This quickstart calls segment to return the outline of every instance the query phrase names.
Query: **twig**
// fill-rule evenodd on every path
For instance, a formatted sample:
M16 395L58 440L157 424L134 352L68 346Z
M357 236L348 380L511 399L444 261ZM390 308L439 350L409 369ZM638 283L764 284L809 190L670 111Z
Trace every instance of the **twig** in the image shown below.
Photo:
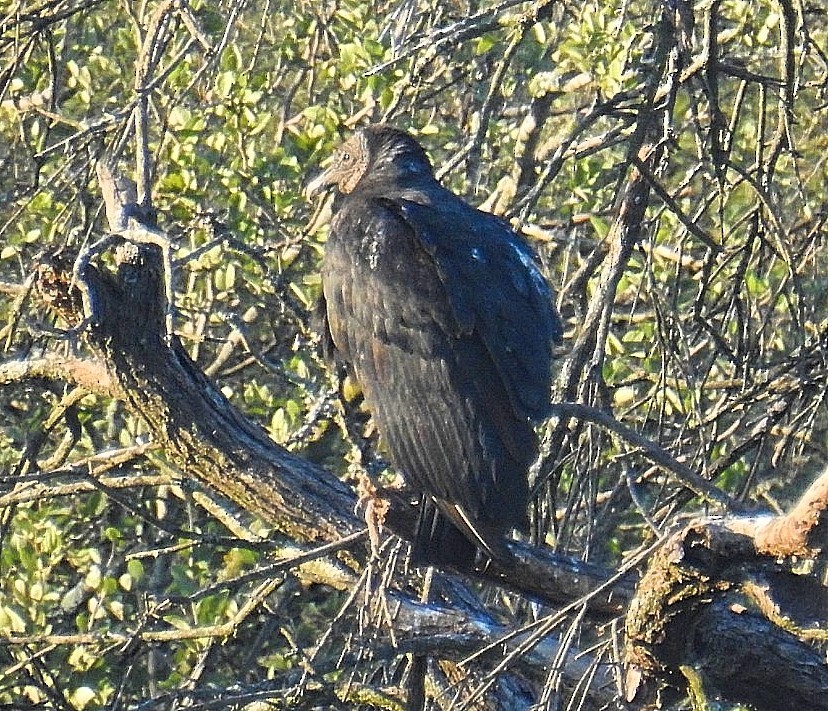
M574 418L598 424L639 448L646 457L671 473L678 481L709 502L716 503L728 510L740 510L740 504L689 467L678 461L660 446L623 424L607 413L596 408L576 403L555 403L552 407L554 416L567 419Z

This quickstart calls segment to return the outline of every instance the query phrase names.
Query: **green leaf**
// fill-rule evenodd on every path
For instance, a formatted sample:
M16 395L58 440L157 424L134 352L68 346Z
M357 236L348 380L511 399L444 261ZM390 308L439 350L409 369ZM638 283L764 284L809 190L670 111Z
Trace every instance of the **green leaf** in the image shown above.
M73 690L69 695L69 701L73 707L80 710L85 709L88 704L95 698L96 694L94 690L87 686L80 686Z

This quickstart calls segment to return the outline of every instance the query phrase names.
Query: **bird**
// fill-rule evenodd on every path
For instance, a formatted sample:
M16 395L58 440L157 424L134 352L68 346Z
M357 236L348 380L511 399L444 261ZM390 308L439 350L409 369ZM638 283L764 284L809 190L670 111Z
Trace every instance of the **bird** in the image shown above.
M334 151L328 166L305 186L308 200L328 191L336 192L321 268L322 292L319 303L321 339L328 358L345 365L358 383L390 462L421 499L411 555L415 564L463 568L506 555L504 540L511 530L528 530L528 470L540 451L536 426L550 414L554 357L563 332L553 293L529 244L502 218L475 208L438 182L426 151L411 134L389 124L372 124L357 130Z

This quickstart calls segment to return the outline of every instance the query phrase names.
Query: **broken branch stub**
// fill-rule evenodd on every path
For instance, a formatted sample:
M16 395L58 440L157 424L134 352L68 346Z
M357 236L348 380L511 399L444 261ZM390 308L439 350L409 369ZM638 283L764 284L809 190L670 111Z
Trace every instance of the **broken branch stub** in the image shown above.
M828 588L806 572L801 556L816 558L824 554L826 471L785 516L697 520L671 536L651 560L631 602L626 619L626 661L629 666L627 699L638 698L637 692L647 693L640 680L656 677L675 687L685 685L692 696L720 697L771 711L782 707L828 709L828 663L811 642L828 640L825 624Z

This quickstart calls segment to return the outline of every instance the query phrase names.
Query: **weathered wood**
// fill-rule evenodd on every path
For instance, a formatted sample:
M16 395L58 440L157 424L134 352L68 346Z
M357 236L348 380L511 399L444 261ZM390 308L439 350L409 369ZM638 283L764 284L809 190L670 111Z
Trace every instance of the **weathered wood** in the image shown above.
M825 612L828 607L828 590L811 576L795 573L791 566L766 553L760 540L735 530L765 532L767 520L753 527L720 520L697 521L672 536L651 560L647 572L641 580L626 617L627 661L630 667L678 686L684 676L695 698L724 698L770 711L785 708L828 709L828 665L822 655L808 641L825 638ZM635 674L627 676L633 680L627 697L635 696L637 681ZM790 514L777 518L791 524Z
M332 541L363 529L363 523L353 514L354 496L350 489L334 477L276 445L262 428L241 414L209 379L195 366L175 336L167 345L160 250L152 245L123 244L116 252L117 272L113 275L90 265L82 275L94 307L94 319L84 336L101 356L118 391L117 396L143 418L173 464L186 476L195 477L248 511L263 518L284 533L303 541Z
M785 516L772 516L757 518L737 519L727 524L732 531L743 533L753 539L757 552L770 556L792 556L815 557L828 549L828 469L805 491L793 508Z
M690 634L685 639L688 661L704 680L708 698L722 697L751 705L759 710L776 711L780 709L828 709L828 669L823 654L761 616L722 599L700 608L698 615L688 630Z

